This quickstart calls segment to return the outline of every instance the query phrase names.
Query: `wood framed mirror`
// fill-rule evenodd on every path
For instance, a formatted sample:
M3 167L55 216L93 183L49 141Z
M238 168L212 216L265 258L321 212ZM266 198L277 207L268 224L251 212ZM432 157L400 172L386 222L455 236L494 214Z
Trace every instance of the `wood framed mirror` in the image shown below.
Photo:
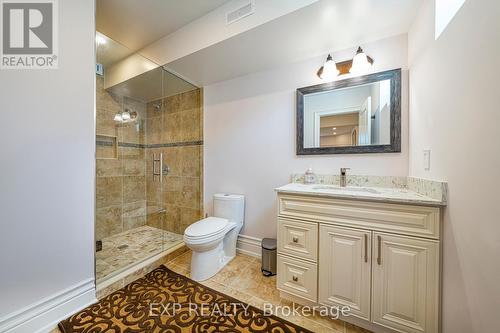
M401 152L401 69L397 69L297 89L296 96L296 155L343 154L380 153L396 153Z

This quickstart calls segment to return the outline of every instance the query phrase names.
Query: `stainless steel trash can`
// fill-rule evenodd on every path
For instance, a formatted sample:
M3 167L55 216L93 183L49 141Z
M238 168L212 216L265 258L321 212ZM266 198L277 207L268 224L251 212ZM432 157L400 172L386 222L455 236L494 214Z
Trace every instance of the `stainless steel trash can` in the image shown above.
M261 270L264 276L271 276L276 275L277 257L276 259L277 251L277 243L276 239L264 238L261 243L262 249L262 263Z

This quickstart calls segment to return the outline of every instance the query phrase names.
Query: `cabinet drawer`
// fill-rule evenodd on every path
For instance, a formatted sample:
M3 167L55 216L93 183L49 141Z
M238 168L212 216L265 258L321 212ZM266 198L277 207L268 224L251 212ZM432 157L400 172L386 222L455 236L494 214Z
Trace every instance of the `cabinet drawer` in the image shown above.
M331 198L312 197L288 195L279 195L279 216L284 217L315 221L378 231L398 233L427 238L439 239L440 225L439 227L440 211L439 207L432 207L360 201L335 199Z
M282 291L286 292L295 296L303 298L313 302L317 302L317 265L312 263L281 255L278 255L277 262L277 288Z
M278 221L278 252L284 254L290 255L317 262L318 232L318 223L310 222L295 221L279 218Z

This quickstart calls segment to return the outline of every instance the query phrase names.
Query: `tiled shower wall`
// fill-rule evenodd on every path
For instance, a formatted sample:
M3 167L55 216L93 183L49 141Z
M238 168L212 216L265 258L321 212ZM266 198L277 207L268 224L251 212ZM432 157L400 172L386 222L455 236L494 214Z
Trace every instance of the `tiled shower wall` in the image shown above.
M146 205L145 151L143 147L145 137L144 122L132 123L118 125L113 119L115 114L122 111L122 107L126 107L139 113L139 119L143 119L146 112L146 104L127 98L114 96L105 91L103 87L103 77L97 75L96 80L96 156L96 239L101 239L146 224L145 213ZM112 151L116 149L116 154Z
M148 171L146 179L147 204L166 208L166 214L160 214L148 215L147 225L159 227L163 224L165 229L182 235L186 227L200 219L203 213L202 206L202 174L203 144L201 96L201 89L196 89L191 91L154 101L147 104L146 134L145 138L147 145L146 152L147 170L152 170L152 163L153 155L163 153L163 163L171 169L168 175L163 177L163 183L159 182L158 177L154 177Z
M115 96L103 90L103 78L97 75L96 80L97 93L96 138L97 142L96 177L96 239L100 239L147 224L173 232L183 234L185 228L202 217L202 180L203 138L202 127L201 90L197 89L146 104L129 98ZM163 153L163 164L170 166L170 172L163 178L163 182L152 175L152 154ZM122 111L123 106L139 113L139 121L120 125L113 120L115 114ZM115 138L116 148L112 145Z

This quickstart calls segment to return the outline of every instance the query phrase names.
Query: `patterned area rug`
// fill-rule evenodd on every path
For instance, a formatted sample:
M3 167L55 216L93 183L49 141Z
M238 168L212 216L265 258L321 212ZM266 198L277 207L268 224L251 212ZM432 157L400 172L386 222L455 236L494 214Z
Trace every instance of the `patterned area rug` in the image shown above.
M97 303L86 308L60 323L58 328L64 333L141 333L196 332L267 332L280 333L311 332L275 316L265 315L263 311L233 298L211 289L172 271L164 266L160 266L142 278L107 296Z

